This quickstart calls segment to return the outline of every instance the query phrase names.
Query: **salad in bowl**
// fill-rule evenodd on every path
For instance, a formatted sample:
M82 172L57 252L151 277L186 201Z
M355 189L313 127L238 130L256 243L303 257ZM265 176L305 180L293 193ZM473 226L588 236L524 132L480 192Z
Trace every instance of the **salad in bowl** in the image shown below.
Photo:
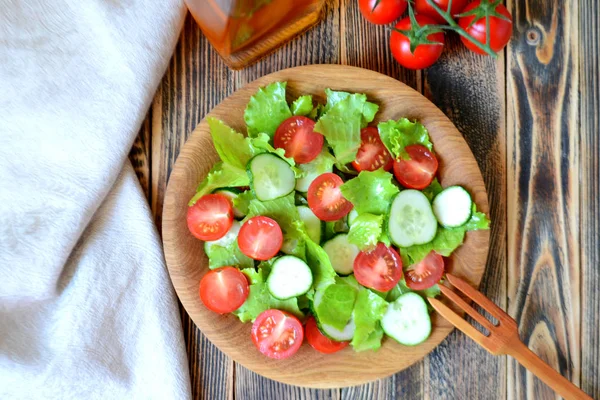
M251 98L244 112L246 134L234 130L222 120L207 118L214 146L220 158L197 188L187 210L187 225L192 235L203 241L211 270L202 277L199 290L201 300L208 309L221 314L232 313L243 322L253 323L250 338L260 353L275 359L288 358L298 351L305 339L317 352L334 353L349 345L356 351L378 350L386 336L406 346L418 345L429 337L431 330L430 311L425 298L439 295L438 283L443 279L445 261L463 242L467 231L489 229L489 220L476 206L467 190L460 186L443 187L436 177L438 160L427 130L420 122L403 118L373 124L379 107L363 94L326 90L326 104L315 104L311 95L301 96L289 104L286 99L286 82L275 82L261 88Z

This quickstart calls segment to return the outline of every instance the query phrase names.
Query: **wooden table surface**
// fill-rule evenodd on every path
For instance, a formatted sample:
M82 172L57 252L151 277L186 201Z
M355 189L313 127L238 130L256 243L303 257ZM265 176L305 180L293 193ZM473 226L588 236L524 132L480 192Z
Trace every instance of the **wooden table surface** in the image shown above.
M600 7L597 0L509 0L507 5L514 18L514 35L509 47L497 60L468 52L454 35L447 38L447 48L438 63L423 72L406 71L393 60L388 49L389 28L370 25L360 16L356 0L328 0L322 23L246 70L234 72L225 66L189 16L168 69L130 156L135 166L160 229L162 205L169 173L187 137L207 112L227 96L250 81L273 71L299 65L324 63L349 64L381 72L402 81L425 94L455 123L472 149L482 171L489 195L492 223L491 246L481 290L517 320L525 343L537 354L595 398L600 399L600 175L600 72L599 57ZM207 341L182 309L183 326L187 347L194 399L374 399L378 398L439 399L553 399L555 394L510 358L492 356L456 330L424 360L390 378L361 386L332 390L315 390L289 386L265 379L233 362Z

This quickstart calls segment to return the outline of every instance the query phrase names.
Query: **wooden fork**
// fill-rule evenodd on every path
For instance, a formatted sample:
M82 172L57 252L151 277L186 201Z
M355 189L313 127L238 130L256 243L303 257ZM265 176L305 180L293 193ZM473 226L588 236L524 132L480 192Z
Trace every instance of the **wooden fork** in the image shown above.
M494 355L508 354L514 358L521 364L549 386L557 393L566 399L593 399L548 365L534 353L520 340L516 321L481 293L473 288L466 282L450 274L446 274L447 280L454 286L500 322L496 325L493 324L447 286L439 285L442 293L490 332L488 336L483 334L440 301L432 298L428 299L435 310L460 330Z

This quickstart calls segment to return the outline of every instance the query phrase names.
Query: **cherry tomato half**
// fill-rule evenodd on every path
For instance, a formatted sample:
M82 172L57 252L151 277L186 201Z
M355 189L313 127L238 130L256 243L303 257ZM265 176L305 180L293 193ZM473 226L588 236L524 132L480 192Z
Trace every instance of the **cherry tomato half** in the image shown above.
M217 194L209 194L200 198L194 205L189 207L187 211L187 224L190 231L195 237L201 240L208 241L218 240L226 234L232 226L234 215L231 202L225 196Z
M409 38L400 32L393 29L390 40L390 48L395 59L403 66L410 69L421 69L429 67L438 60L443 51L445 39L443 32L429 34L426 39L442 44L422 44L417 46L413 54L410 48L410 42ZM406 31L411 29L411 22L409 16L398 22L394 29ZM416 15L416 19L420 26L431 24L436 24L435 20L422 15Z
M420 145L409 145L404 148L410 157L408 160L398 159L394 161L394 174L396 178L404 187L419 190L426 188L431 183L434 178L438 168L438 161L435 155L424 146Z
M274 147L285 149L285 156L293 158L297 164L307 163L315 159L322 150L324 139L322 134L313 131L315 122L308 118L303 116L295 116L289 118L282 122L275 132L274 143Z
M305 330L305 334L308 342L314 349L322 353L327 354L331 354L336 352L348 346L349 342L338 342L331 339L322 334L317 325L315 318L311 316L308 320L306 324Z
M365 19L374 24L388 24L396 20L403 14L407 7L407 2L404 0L359 0L359 8Z
M433 251L431 251L422 261L409 267L405 272L405 279L408 287L414 290L423 290L428 288L439 282L444 272L444 262L442 256Z
M500 4L496 7L496 12L506 17L508 21L494 16L489 17L490 23L490 46L494 52L498 52L504 48L510 40L513 27L511 14L504 5ZM459 26L465 30L479 42L485 44L486 42L486 18L481 18L474 22L475 16L460 17L458 22ZM461 36L461 40L465 46L474 52L485 55L487 53L480 49L469 40ZM481 0L476 0L465 7L461 12L461 14L472 10L480 4Z
M303 340L304 334L302 325L296 317L288 313L275 309L270 309L263 312L258 316L253 324L251 331L252 341L261 353L273 359L282 359L290 357L297 352L301 345Z
M380 168L382 168L387 171L391 169L393 162L393 160L389 152L381 140L377 127L366 127L361 130L361 145L357 153L356 159L351 163L358 172L365 170L368 171L374 171Z
M362 285L378 291L390 291L403 276L401 256L391 247L389 247L382 243L378 243L375 249L369 252L360 252L354 262L354 274L357 281Z
M339 187L345 182L337 175L333 173L324 173L316 178L309 187L307 197L309 207L318 218L324 221L337 221L346 215L352 210L353 206L346 198L344 198Z
M249 286L246 276L236 268L228 266L209 271L203 278L200 283L199 290L200 297L205 306L212 311L223 314L235 311L244 303L248 296L249 292Z
M268 260L277 254L281 248L283 241L283 236L282 231L278 223L274 220L265 216L257 216L251 218L242 225L238 237L238 245L242 253L256 260Z
M414 5L415 11L418 14L427 16L433 19L438 23L443 24L447 23L445 19L430 5L429 6L428 0L416 0ZM454 16L460 13L464 9L467 4L469 0L452 0L451 15ZM448 6L449 0L433 0L435 4L439 6L443 11L448 11Z

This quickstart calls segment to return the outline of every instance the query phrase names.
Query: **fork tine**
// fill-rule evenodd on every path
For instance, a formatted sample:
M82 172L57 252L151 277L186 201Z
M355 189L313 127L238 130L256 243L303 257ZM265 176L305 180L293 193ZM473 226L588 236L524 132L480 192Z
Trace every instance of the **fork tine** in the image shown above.
M466 312L474 319L491 333L495 327L490 321L481 314L474 309L457 294L449 288L445 286L440 284L439 287L442 293L456 304L462 309Z
M473 340L482 346L487 349L487 337L480 332L448 307L444 304L438 300L433 298L428 298L428 300L434 309L441 315L456 327Z
M493 316L500 321L501 320L513 320L510 316L480 292L475 289L463 280L453 275L447 273L446 276L448 281L455 287Z

